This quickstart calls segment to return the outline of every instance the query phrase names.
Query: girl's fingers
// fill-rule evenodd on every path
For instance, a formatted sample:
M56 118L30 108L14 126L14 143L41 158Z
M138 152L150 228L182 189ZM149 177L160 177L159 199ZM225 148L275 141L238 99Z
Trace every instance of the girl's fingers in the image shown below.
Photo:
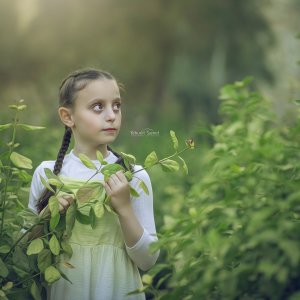
M59 209L61 213L65 213L68 208L73 202L74 201L73 197L72 197L68 195L64 195L58 198L59 202Z

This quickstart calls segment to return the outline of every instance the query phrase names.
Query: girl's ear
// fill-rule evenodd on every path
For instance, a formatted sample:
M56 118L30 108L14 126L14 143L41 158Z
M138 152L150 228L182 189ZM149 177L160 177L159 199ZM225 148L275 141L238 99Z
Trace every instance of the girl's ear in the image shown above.
M58 113L61 120L65 125L71 128L74 126L74 123L72 115L71 109L64 107L59 107L58 109Z

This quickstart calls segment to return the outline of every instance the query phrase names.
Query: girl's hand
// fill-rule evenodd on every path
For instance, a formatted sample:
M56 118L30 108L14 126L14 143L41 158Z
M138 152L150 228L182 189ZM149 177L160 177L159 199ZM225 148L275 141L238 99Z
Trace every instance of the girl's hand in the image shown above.
M64 214L70 205L73 203L74 199L71 195L61 195L63 196L58 196L59 206L59 210L61 214Z
M131 208L130 197L130 186L125 176L122 171L119 171L114 174L111 175L108 180L104 183L104 187L108 196L110 196L111 200L110 200L112 208L119 214L120 214Z

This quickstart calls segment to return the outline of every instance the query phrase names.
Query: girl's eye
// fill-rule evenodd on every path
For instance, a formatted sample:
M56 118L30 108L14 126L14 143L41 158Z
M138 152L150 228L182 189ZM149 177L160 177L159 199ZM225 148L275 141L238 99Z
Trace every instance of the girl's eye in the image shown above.
M102 107L102 105L101 104L97 104L93 106L93 110L96 111L101 111Z
M119 110L121 107L121 103L115 103L114 108L115 110Z

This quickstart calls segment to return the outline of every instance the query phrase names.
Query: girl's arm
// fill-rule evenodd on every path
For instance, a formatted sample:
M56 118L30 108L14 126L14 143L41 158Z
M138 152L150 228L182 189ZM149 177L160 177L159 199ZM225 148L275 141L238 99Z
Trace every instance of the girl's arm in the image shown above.
M159 250L154 253L149 252L149 245L153 242L157 240L153 211L153 195L151 183L148 173L144 170L142 170L134 175L139 178L133 180L133 187L137 190L140 195L139 197L130 197L129 184L127 180L122 172L118 172L110 177L105 186L106 191L111 197L111 203L113 207L119 215L120 224L123 232L127 253L140 269L147 270L155 264L159 254ZM145 183L149 192L149 196L138 186L140 178ZM142 167L136 165L135 168Z

